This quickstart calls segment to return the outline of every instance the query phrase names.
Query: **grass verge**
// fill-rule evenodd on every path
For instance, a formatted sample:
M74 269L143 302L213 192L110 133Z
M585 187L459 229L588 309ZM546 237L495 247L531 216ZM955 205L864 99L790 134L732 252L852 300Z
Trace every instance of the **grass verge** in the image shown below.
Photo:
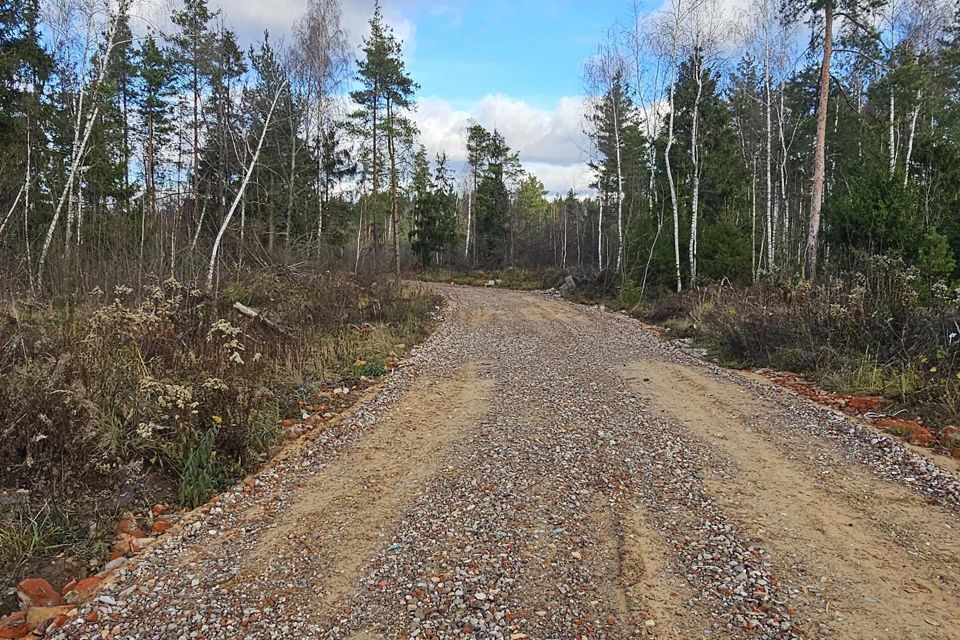
M264 461L289 428L314 411L338 411L346 401L332 390L342 385L363 387L426 336L439 299L414 287L401 293L376 281L362 281L332 273L293 276L250 273L238 278L214 296L169 278L137 289L123 286L43 303L10 300L0 306L0 592L3 598L0 611L15 607L10 588L23 576L40 574L54 583L80 577L101 564L114 535L114 526L122 512L144 510L159 502L193 508Z

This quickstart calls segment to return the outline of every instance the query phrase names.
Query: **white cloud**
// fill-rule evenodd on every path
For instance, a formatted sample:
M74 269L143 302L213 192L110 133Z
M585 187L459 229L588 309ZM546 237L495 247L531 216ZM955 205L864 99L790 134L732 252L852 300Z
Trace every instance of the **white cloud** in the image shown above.
M517 150L526 169L540 178L552 193L564 193L573 188L582 192L590 182L588 169L584 161L588 142L582 131L582 115L585 99L579 96L560 98L552 108L543 108L500 93L493 93L466 107L455 106L448 100L437 97L420 97L414 117L421 131L420 138L430 154L446 152L454 166L461 166L465 160L466 129L472 119L490 130L496 128L503 134L511 148ZM210 8L221 9L226 26L237 32L244 47L260 39L264 29L269 29L273 39L289 41L290 28L307 7L307 0L210 0ZM405 56L415 55L416 24L409 16L425 11L434 17L444 16L454 25L461 19L466 4L465 0L383 0L385 18L397 37L404 42ZM352 45L359 46L368 32L368 23L373 11L374 0L342 0L343 24ZM165 31L170 29L169 17L174 7L180 7L180 0L137 0L136 23L152 24Z
M502 133L510 146L519 152L524 168L538 176L552 193L564 193L570 189L583 190L589 185L588 171L584 159L588 142L582 131L582 117L584 101L583 97L565 97L560 99L553 109L544 109L502 94L490 94L468 108L456 108L447 100L436 97L421 98L414 117L421 131L420 139L430 154L446 152L450 160L459 165L465 161L466 130L472 120L491 130L496 129Z
M369 21L373 14L374 0L347 0L341 4L343 13L342 20L343 26L347 32L350 43L357 47L361 46L363 38L369 34ZM393 30L395 35L403 44L405 55L411 55L415 48L416 25L413 21L404 15L403 2L385 2L383 8L385 21ZM272 0L258 0L264 2L269 2Z
M309 0L209 0L210 9L221 11L225 26L238 34L243 48L262 39L264 30L269 30L272 39L289 41L293 26L306 9ZM369 30L368 24L373 12L374 0L346 0L341 3L342 13L342 24L347 32L350 44L359 47ZM136 0L132 12L134 25L151 25L164 32L171 30L169 16L183 4L177 0ZM404 14L416 5L416 0L387 0L384 4L384 16L387 23L392 27L397 38L403 41L405 52L410 54L415 46L416 24Z

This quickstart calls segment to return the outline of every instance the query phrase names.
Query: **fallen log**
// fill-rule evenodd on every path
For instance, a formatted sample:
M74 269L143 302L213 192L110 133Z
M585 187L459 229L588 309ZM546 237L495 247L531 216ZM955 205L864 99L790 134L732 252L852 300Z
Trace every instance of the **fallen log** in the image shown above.
M260 322L269 328L287 337L293 337L290 333L278 325L274 322L257 311L239 302L235 302L232 309L234 309L243 315Z

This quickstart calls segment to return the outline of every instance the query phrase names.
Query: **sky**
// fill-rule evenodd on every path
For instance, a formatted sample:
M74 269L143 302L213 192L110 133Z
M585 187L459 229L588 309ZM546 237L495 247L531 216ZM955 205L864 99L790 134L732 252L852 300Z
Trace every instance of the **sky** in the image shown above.
M421 131L420 139L431 155L445 151L454 163L463 162L466 128L470 119L503 132L510 146L519 151L526 170L537 175L551 193L565 193L568 189L585 190L590 180L585 162L586 139L582 132L583 93L582 68L614 23L629 16L629 0L383 0L385 17L404 44L405 59L412 78L419 83L418 108L414 117ZM259 38L266 27L274 37L283 37L306 5L306 0L211 0L211 5L221 7L227 23L247 44ZM344 21L352 43L358 46L367 31L374 0L342 0Z

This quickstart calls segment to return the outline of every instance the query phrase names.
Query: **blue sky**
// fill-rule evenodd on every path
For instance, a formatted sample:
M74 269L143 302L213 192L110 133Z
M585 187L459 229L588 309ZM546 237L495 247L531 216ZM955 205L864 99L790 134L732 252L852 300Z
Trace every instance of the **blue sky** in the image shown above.
M591 180L585 163L587 142L582 132L583 86L581 75L583 63L597 51L598 43L615 23L630 13L628 0L552 0L385 0L384 8L399 37L407 41L407 60L412 77L421 85L420 104L416 118L421 130L421 139L433 154L444 150L455 162L462 160L466 128L471 120L502 131L529 171L538 175L552 193L585 189ZM346 11L348 24L356 20L353 12L370 0L361 0Z
M457 106L465 106L493 93L502 93L539 107L551 108L560 97L581 94L580 68L584 60L596 51L597 43L627 6L623 0L605 0L594 2L563 0L501 0L465 1L458 3L439 3L432 7L421 7L413 18L416 30L410 66L413 75L421 84L423 94L444 97Z
M446 152L455 164L463 160L466 128L471 121L502 131L529 171L538 175L552 193L586 189L591 179L585 163L588 143L582 131L583 94L582 67L612 26L631 16L630 0L382 0L386 19L405 44L405 57L412 76L421 86L415 119L421 130L420 138L431 154ZM221 7L226 21L248 43L259 38L265 28L281 39L306 6L307 0L210 0L212 5ZM343 22L355 46L367 32L374 0L342 0ZM659 0L646 0L650 9L659 5Z

